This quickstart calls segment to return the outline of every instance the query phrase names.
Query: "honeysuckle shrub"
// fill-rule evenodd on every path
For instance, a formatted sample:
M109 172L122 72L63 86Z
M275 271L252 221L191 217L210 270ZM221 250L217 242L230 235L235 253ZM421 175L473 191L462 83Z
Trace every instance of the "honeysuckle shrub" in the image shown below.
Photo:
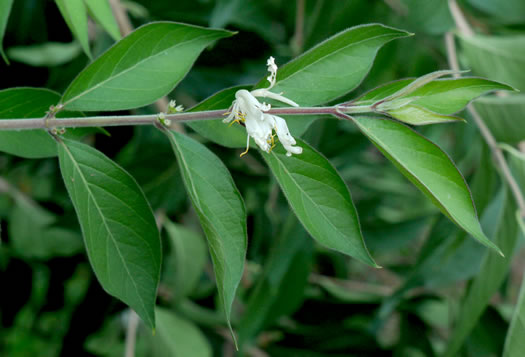
M234 48L247 29L238 24L239 33L219 28L229 22L211 15L211 27L172 21L148 21L122 37L108 1L55 1L75 40L67 49L48 43L36 48L8 46L3 59L39 66L59 66L83 57L68 85L29 87L20 79L15 87L0 90L0 149L5 155L2 161L2 218L7 221L7 242L0 252L3 260L22 259L38 265L60 256L86 255L91 271L104 291L131 308L119 318L116 314L86 345L91 351L108 356L114 353L101 347L105 339L121 352L120 340L114 333L129 325L133 310L140 318L141 329L155 330L154 337L140 329L135 354L210 356L218 336L247 354L253 348L267 348L261 337L276 344L270 355L290 355L286 345L278 346L279 334L309 336L291 316L295 312L312 313L315 308L302 303L310 299L376 305L376 312L353 312L343 323L374 339L396 310L404 311L402 339L425 335L419 324L436 325L436 318L425 306L443 310L444 305L421 296L421 304L407 294L417 288L433 289L481 274L489 281L474 280L461 310L458 331L445 352L452 356L468 337L506 272L519 234L513 199L503 187L496 195L494 173L489 154L463 109L472 102L489 112L491 100L511 100L522 83L484 70L484 59L476 56L496 39L459 37L475 73L441 69L431 63L430 70L415 76L377 75L398 65L395 57L375 63L379 52L397 42L405 57L416 56L421 46L414 33L378 23L360 24L318 39L315 28L307 39L317 43L299 54L297 44L289 46L296 56L274 50L249 59L252 69L228 65L228 58L243 58L244 52ZM85 264L66 284L65 317L86 297ZM404 282L376 290L365 274L381 277L380 268L397 273ZM411 268L404 272L384 254L400 256L419 253ZM412 341L398 348L416 349L425 355L435 349L428 333L422 346ZM12 1L1 4L0 29L5 30ZM122 144L112 136L124 127L133 129L133 135ZM322 347L322 333L317 331L319 342L300 348L326 353L332 348ZM6 351L14 352L19 343L14 334L5 333ZM198 63L210 56L216 78L207 75ZM253 30L272 45L277 32L260 28ZM510 146L515 173L524 159ZM215 310L208 310L194 301L213 298ZM192 86L204 87L195 98L211 95L197 103L192 97ZM455 134L456 145L442 140L446 132ZM410 244L425 237L426 241L420 252ZM207 336L219 331L208 341L196 325L205 326ZM349 271L360 272L346 288ZM96 38L89 37L88 22L96 28ZM499 128L498 136L513 135L508 128ZM213 11L224 11L227 2L218 2ZM278 337L263 333L271 327L278 329ZM452 149L459 165L442 148ZM493 114L486 114L489 127L494 124ZM363 284L364 290L353 291L352 284ZM57 334L58 347L66 331ZM225 40L232 54L220 47ZM262 10L266 5L244 4ZM475 180L470 189L465 176ZM141 14L141 6L128 8ZM349 352L353 345L341 342ZM415 302L414 310L403 306Z

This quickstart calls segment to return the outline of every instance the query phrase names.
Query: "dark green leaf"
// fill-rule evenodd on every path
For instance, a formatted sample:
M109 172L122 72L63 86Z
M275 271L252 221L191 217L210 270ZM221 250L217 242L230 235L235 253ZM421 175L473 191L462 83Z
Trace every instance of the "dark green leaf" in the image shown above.
M471 5L485 12L499 21L504 24L521 24L525 22L525 3L521 0L507 0L503 1L495 0L467 0Z
M498 247L486 237L480 226L470 192L463 177L448 156L437 146L406 126L391 120L365 117L355 117L354 121L361 130L395 166L433 202L451 220L469 233L481 243L499 252Z
M366 247L362 235L357 213L348 189L342 179L329 161L314 149L304 142L298 140L298 146L303 148L303 154L287 157L286 152L280 144L269 154L262 153L263 157L274 174L296 215L314 239L323 245L349 255L369 265L377 266Z
M301 105L317 105L328 102L341 96L357 87L369 72L378 51L382 46L394 39L409 36L407 32L378 24L372 24L354 27L337 34L308 51L279 69L276 84L272 91L276 93L281 93ZM255 87L260 88L269 86L265 78Z
M160 275L161 249L159 236L152 210L142 191L133 178L124 170L104 155L90 146L66 139L59 139L58 150L61 173L80 222L89 259L96 275L103 288L110 294L120 299L134 309L150 328L155 328L154 304Z
M312 257L312 247L305 231L294 216L290 215L278 239L274 241L273 248L264 266L264 270L247 302L243 316L239 323L239 337L241 345L248 343L263 329L273 322L279 317L285 314L291 314L301 302L304 295L304 289L307 283Z
M166 132L176 155L186 188L208 240L208 244L214 267L220 299L225 311L229 325L232 304L234 299L236 290L242 276L247 246L246 214L244 204L229 172L219 158L203 145L185 135L172 131Z
M490 252L486 254L479 273L473 280L469 287L468 292L463 302L452 337L449 342L444 356L449 357L456 356L459 349L477 324L479 319L489 303L491 298L501 286L510 266L512 254L516 246L518 240L519 232L518 225L514 215L516 208L512 199L505 190L503 193L503 209L500 214L500 222L495 233L495 241L507 258L502 258Z
M56 105L60 99L60 95L53 91L41 88L13 88L0 91L0 119L27 118L43 118L51 105ZM56 143L45 130L37 130L11 131L0 131L0 151L26 158L39 158L52 157L57 155ZM85 128L67 129L66 137L80 137L95 130ZM81 116L77 113L65 112L60 112L57 117L68 116Z
M147 105L170 92L174 87L187 73L202 50L216 40L233 35L230 31L209 29L195 26L168 22L157 22L148 24L139 28L117 43L82 71L71 84L64 94L62 101L66 109L89 111L130 109Z

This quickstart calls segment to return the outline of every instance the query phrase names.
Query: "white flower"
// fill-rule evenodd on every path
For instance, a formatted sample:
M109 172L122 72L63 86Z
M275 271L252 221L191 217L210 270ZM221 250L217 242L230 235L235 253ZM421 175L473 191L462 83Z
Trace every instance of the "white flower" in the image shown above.
M264 151L268 153L274 148L275 144L273 130L276 133L279 140L287 151L287 156L294 154L302 154L302 148L297 146L295 140L291 135L287 126L286 122L283 118L267 113L272 107L268 104L259 102L255 97L264 97L269 98L294 106L299 106L295 102L281 95L268 91L275 85L276 81L277 67L273 57L270 57L267 62L268 70L270 74L266 79L271 83L268 88L254 90L250 92L244 89L237 91L228 117L222 121L226 123L235 122L240 123L244 123L247 133L247 149L241 156L248 152L249 148L250 137L254 139L255 143Z
M171 114L179 113L184 111L184 107L181 105L176 105L176 101L174 100L170 100L168 107L168 113Z

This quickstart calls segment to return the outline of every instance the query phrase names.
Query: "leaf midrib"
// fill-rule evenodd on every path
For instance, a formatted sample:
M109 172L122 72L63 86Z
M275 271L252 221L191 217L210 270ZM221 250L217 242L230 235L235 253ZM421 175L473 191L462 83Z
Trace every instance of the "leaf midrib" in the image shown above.
M101 218L103 224L110 237L113 242L128 276L132 282L138 297L142 304L144 311L147 311L144 300L142 298L139 292L138 287L131 273L128 268L126 263L120 250L116 240L108 226L106 219L101 210L96 200L94 195L89 187L89 185L78 164L74 158L66 144L64 142L60 142L69 157L82 180L91 199ZM146 314L151 325L153 326L153 322L148 314Z

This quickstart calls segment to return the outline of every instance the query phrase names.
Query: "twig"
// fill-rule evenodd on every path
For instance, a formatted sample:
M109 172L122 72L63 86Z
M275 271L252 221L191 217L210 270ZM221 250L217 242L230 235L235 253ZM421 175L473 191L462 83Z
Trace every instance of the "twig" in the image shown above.
M125 353L124 357L135 357L135 350L137 330L139 321L139 317L134 311L130 309L129 318L126 330Z
M0 119L0 130L13 130L46 129L60 127L66 128L83 127L110 126L151 125L155 125L158 121L158 114L152 114L148 115L110 116L101 116L70 118L62 118L46 117L45 119L39 118L30 118L24 119L20 118L4 119ZM297 107L275 108L270 109L267 113L277 115L337 115L338 112L351 113L368 113L374 110L369 106L332 106L328 107ZM172 123L169 129L174 129L174 125L178 122L208 120L223 118L227 111L226 109L218 110L195 112L187 112L172 114L166 114L164 119L169 119Z
M518 184L512 174L503 154L490 130L486 125L471 103L466 107L480 131L484 139L493 153L495 160L501 171L504 179L507 183L515 199L522 217L525 217L525 200ZM473 33L456 3L455 0L449 0L449 5L458 29L461 32L470 37ZM448 61L452 70L459 71L459 66L453 32L446 32L445 39ZM459 73L454 77L460 77Z

